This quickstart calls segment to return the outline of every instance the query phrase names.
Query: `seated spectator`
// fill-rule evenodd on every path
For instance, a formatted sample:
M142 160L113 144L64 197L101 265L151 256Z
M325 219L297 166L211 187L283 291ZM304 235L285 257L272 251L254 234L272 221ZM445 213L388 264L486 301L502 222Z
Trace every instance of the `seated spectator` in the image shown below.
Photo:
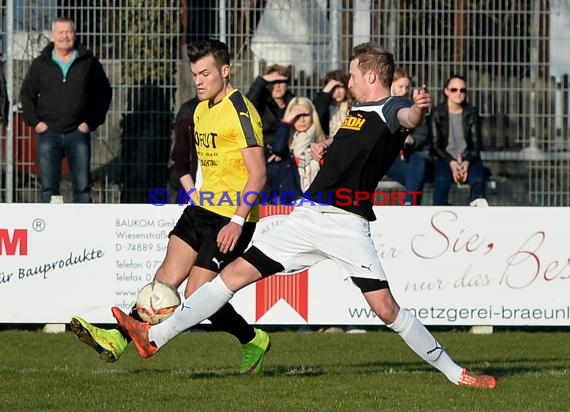
M290 70L285 66L274 64L267 68L264 75L256 78L246 94L246 96L254 105L261 117L263 130L266 160L271 154L271 148L275 134L286 109L287 105L294 96L289 89Z
M313 143L323 142L325 138L316 110L310 99L302 97L295 97L289 102L283 118L277 130L275 137L271 155L268 160L267 173L267 179L270 183L270 192L275 192L280 195L284 193L294 193L297 198L309 187L320 168L320 162L314 159L311 154L311 147Z
M431 143L429 137L427 122L425 118L420 127L414 130L411 134L407 136L404 143L404 147L388 171L386 175L404 186L407 194L404 200L405 205L421 204L422 194L426 172L429 164L430 158L429 152ZM406 70L402 68L396 68L394 74L391 90L392 96L404 96L408 95L411 79Z
M465 78L459 75L452 75L446 82L443 88L443 93L445 101L436 106L429 119L429 125L433 140L434 168L435 177L433 205L448 205L448 198L450 186L454 182L458 184L466 183L470 186L469 201L485 197L486 177L486 172L480 156L480 150L482 149L480 119L477 108L471 105L466 101L467 89Z
M352 105L352 97L348 89L348 76L340 70L335 70L326 74L323 89L319 92L314 100L314 105L318 114L325 136L329 137L334 136L344 121Z

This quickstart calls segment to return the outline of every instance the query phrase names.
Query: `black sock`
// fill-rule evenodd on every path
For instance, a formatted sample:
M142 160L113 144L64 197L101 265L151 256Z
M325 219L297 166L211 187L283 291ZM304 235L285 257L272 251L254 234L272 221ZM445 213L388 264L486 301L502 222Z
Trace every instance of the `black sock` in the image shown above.
M130 311L129 316L130 316L137 320L137 321L144 322L138 313L135 306L133 306ZM127 342L131 342L131 337L118 325L117 324L117 328L126 340Z
M231 304L227 303L215 313L209 319L212 324L214 330L218 330L227 332L236 337L242 345L251 341L255 336L255 332L253 327L247 323L243 317L237 313Z

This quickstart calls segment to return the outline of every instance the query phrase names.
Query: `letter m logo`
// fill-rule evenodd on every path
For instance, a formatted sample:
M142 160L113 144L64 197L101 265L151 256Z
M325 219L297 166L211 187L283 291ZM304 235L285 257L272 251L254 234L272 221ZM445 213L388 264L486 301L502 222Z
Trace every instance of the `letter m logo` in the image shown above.
M0 229L0 255L2 255L4 250L6 255L12 255L12 256L16 254L16 250L18 247L20 256L26 256L28 249L28 242L27 229L15 229L12 237L11 238L8 229Z

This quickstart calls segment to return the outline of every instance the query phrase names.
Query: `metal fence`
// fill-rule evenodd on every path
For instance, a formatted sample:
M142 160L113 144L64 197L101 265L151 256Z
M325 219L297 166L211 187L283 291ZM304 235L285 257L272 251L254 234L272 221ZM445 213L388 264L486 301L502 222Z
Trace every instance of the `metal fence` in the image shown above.
M1 48L3 69L9 98L7 122L0 138L0 200L6 202L39 202L39 177L34 151L35 141L32 131L24 125L18 103L19 88L31 61L49 41L51 21L61 14L75 19L79 39L99 57L113 86L113 101L106 123L94 133L92 162L94 202L146 203L146 192L153 187L178 184L169 171L169 150L172 139L172 119L181 103L194 95L184 45L197 39L216 37L227 42L232 52L233 83L244 92L267 64L280 63L290 66L293 73L291 87L295 94L314 98L327 71L339 68L346 70L353 45L366 41L376 41L395 53L398 64L408 69L416 85L427 84L437 102L441 101L440 89L448 75L459 72L467 77L470 102L478 107L483 119L484 161L494 177L488 200L493 205L521 205L570 206L569 81L570 54L565 46L570 39L570 5L564 0L487 0L483 1L407 0L180 0L4 0L1 9ZM465 204L466 194L460 190L453 191L452 203ZM70 202L69 183L65 178L62 187L65 200Z

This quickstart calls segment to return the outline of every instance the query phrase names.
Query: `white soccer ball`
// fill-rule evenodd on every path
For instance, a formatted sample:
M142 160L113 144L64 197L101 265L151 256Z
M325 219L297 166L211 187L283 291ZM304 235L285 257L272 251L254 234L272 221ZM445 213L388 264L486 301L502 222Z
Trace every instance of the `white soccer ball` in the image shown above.
M141 288L138 294L136 302L136 310L143 321L148 322L152 325L159 323L171 316L175 309L180 305L181 301L179 293L172 287L165 283L156 280Z

